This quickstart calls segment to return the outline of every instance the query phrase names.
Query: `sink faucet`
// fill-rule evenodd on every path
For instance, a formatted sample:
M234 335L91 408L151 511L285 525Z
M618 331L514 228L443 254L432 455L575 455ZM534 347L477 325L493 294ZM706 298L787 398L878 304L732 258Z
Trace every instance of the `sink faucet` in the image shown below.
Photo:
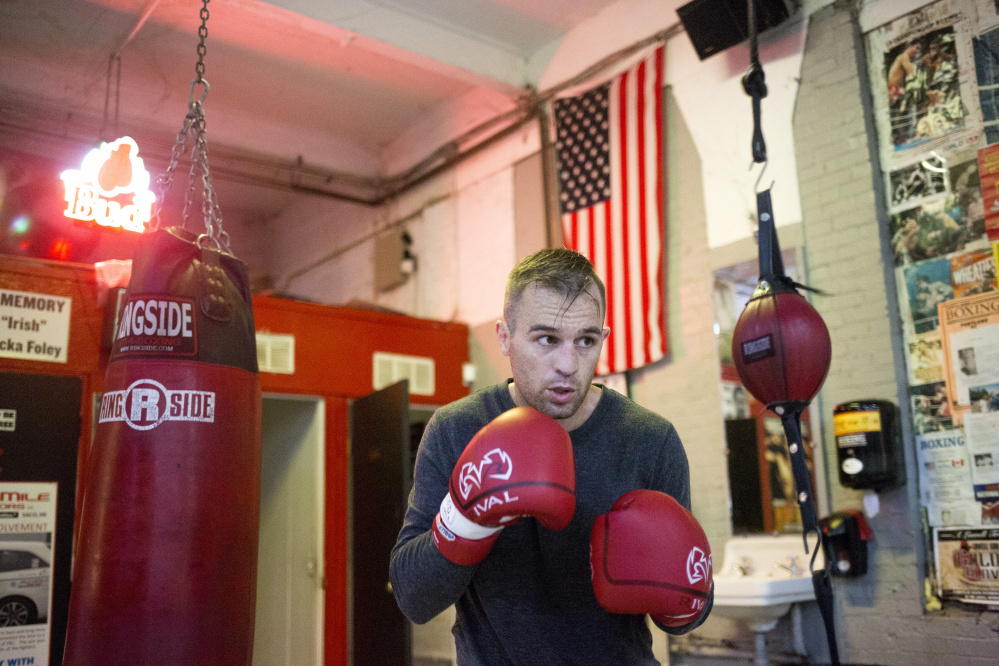
M799 572L798 557L790 554L785 562L777 562L774 566L774 568L778 568L786 571L793 577L797 576Z
M744 555L740 557L735 566L742 576L749 576L753 570L752 561L748 556Z

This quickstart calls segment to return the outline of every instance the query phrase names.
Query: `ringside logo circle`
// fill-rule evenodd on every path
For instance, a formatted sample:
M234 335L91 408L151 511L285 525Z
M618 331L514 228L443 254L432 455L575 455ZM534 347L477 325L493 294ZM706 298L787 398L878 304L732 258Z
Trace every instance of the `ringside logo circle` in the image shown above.
M98 423L124 421L129 427L141 431L151 430L165 421L189 421L210 423L214 422L215 406L215 392L188 389L174 390L168 389L160 382L152 379L144 378L135 381L124 391L108 391L102 397L101 406Z

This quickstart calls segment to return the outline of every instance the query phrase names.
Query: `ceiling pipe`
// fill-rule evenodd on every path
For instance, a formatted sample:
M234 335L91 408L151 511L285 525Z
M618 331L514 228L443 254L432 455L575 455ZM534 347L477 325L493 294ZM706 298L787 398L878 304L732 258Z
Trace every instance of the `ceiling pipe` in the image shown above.
M111 59L119 57L124 48L130 43L138 32L145 24L161 0L147 0L147 1L141 12L138 20L130 32L119 45L111 54Z
M488 119L434 150L425 158L401 173L387 177L359 176L271 158L224 146L213 147L213 172L232 181L328 198L376 208L402 195L512 134L529 122L543 120L543 105L568 88L584 83L638 51L655 43L662 42L684 30L679 22L667 28L607 56L576 75L540 93L529 91L519 99L515 108ZM82 138L69 137L68 129L49 131L37 129L38 120L52 114L38 108L38 113L18 114L23 122L16 122L11 115L5 114L0 118L0 130L65 142L90 143ZM149 0L132 30L113 53L120 53L151 16L160 0ZM147 151L147 161L158 161L155 153L171 154L167 146L161 151ZM464 145L484 134L484 138L470 145ZM146 143L163 144L156 140Z
M562 91L585 82L635 53L653 44L663 42L684 30L681 23L677 22L663 30L610 54L576 75L540 93L529 92L520 99L516 108L486 121L436 150L426 158L406 172L383 182L388 185L388 192L374 201L372 205L379 205L392 198L401 195L443 171L453 167L486 147L507 136L527 122L536 119L544 123L544 112L542 106L556 97ZM464 151L459 149L463 142L500 124L506 125ZM435 166L431 166L439 159L443 160Z
M438 149L407 172L391 180L398 180L399 184L390 188L390 192L379 199L375 205L402 194L444 170L452 167L500 139L504 138L527 122L536 119L543 123L545 114L542 106L556 97L564 90L583 83L637 52L653 44L662 42L684 31L681 23L677 22L663 30L610 54L576 75L540 93L529 92L520 99L516 108L488 120ZM476 144L462 151L457 148L467 139L505 122L510 123ZM423 173L417 173L421 169L431 164L442 155L446 155L442 162Z

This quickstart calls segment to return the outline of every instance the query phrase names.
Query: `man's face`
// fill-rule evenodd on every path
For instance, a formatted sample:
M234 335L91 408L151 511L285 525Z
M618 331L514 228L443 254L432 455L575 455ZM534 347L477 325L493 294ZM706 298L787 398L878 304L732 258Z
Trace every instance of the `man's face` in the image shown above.
M529 285L525 290L509 322L498 321L497 332L502 352L511 359L516 404L529 406L555 419L566 419L574 415L586 398L608 329L602 327L603 316L595 288L581 295L566 309L566 298L555 290Z

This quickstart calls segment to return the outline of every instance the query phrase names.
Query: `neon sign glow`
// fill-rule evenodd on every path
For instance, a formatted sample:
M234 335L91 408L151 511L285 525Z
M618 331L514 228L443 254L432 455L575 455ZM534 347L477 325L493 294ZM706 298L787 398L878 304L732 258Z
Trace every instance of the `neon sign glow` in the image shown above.
M133 139L126 136L91 150L85 157L79 170L66 170L60 175L66 186L65 199L68 205L64 214L68 217L83 221L91 221L104 226L117 227L136 232L143 232L150 220L152 205L155 200L155 194L149 190L150 177L138 155L138 147Z

